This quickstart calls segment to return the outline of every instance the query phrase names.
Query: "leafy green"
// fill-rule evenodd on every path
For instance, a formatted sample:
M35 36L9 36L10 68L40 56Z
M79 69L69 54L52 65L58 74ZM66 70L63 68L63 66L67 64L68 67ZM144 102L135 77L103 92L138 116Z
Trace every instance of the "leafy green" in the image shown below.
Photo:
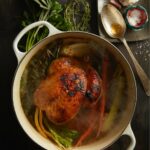
M58 145L59 147L63 148L67 148L72 146L73 142L79 135L79 133L78 132L74 130L70 130L66 128L57 128L53 125L48 122L46 118L44 118L44 124L52 135L53 139Z

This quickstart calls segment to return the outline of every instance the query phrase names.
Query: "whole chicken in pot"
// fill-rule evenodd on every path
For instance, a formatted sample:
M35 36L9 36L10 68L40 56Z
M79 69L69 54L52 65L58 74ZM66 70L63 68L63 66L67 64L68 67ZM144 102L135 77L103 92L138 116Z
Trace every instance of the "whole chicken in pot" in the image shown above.
M96 104L100 98L101 93L102 89L102 82L100 77L97 72L93 67L88 64L82 63L80 61L70 57L60 57L62 58L55 59L50 65L48 69L47 78L42 81L41 81L39 85L36 89L34 93L34 101L35 105L45 112L48 119L54 123L57 124L61 124L65 123L75 117L76 115L79 111L81 106L89 108L94 104Z

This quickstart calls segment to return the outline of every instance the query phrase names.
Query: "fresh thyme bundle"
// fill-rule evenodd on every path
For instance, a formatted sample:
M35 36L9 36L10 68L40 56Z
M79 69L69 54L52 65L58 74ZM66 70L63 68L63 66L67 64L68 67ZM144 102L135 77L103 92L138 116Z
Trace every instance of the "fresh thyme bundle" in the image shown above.
M88 29L90 17L90 7L88 2L86 1L88 0L70 0L68 4L66 6L64 15L65 21L69 24L69 28L67 29L72 30L87 31Z

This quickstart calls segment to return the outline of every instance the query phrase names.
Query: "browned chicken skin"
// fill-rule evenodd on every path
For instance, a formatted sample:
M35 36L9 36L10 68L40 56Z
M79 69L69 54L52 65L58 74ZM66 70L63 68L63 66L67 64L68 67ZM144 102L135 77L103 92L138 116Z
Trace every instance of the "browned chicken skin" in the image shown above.
M86 107L93 107L93 105L95 105L98 101L101 95L102 91L102 81L100 77L95 69L89 65L87 65L85 69L84 69L86 73L87 81L88 81L86 93L84 102L83 106Z
M80 62L73 58L69 57L60 57L62 58L55 59L51 64L48 70L48 74L56 73L57 72L63 69L65 69L72 66L81 67L81 66Z
M46 114L49 120L56 124L61 124L66 122L73 118L79 111L81 106L88 107L92 105L97 102L101 92L101 80L95 69L88 65L83 67L82 66L78 60L71 58L63 57L57 59L53 61L48 69L48 74L46 79L42 81L41 82L37 88L34 93L34 102L37 107L46 112Z

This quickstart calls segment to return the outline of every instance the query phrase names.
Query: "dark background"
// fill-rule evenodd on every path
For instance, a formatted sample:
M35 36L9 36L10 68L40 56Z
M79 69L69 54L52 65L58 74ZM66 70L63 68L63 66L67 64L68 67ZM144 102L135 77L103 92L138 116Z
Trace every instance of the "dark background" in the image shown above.
M19 124L16 118L13 108L11 94L11 90L13 78L17 65L17 61L13 51L12 44L13 41L18 32L21 30L19 18L21 16L25 6L24 1L20 0L0 0L0 144L1 148L7 150L12 149L19 150L17 149L34 150L42 150L42 148L35 143L28 137ZM149 124L150 126L149 116L150 100L145 94L138 78L135 73L137 83L138 93L137 104L133 119L131 124L137 141L135 150L147 150L150 148L149 141ZM137 58L148 75L150 76L150 66L149 64L150 60L149 56L147 62L143 56L145 55L136 55L136 52L142 49L148 50L148 54L150 54L150 39L145 41L135 42L129 43L129 44ZM123 137L110 147L107 149L112 150L125 150L129 142L129 138ZM96 5L95 7L96 1L92 1L92 18L91 25L92 29L91 32L98 34L97 22ZM134 70L132 63L125 49L122 44L115 44L122 52L127 58L131 64Z

